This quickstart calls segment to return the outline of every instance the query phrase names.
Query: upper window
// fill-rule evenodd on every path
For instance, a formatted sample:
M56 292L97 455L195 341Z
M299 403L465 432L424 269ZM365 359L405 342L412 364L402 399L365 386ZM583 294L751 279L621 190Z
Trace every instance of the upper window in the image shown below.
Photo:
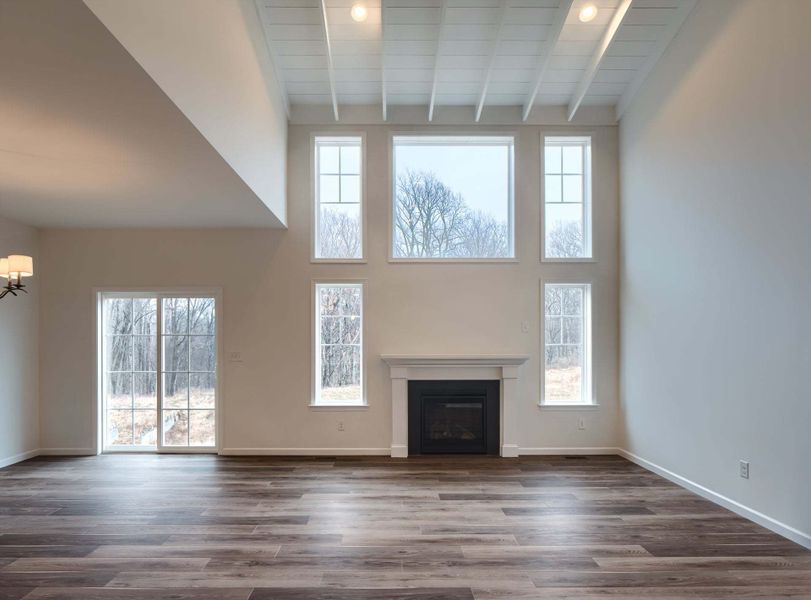
M514 258L513 196L513 138L489 136L395 136L393 140L393 177L392 258L399 259L500 259Z
M363 283L316 283L315 288L315 316L314 339L315 345L314 378L315 382L313 404L326 406L345 405L363 405L365 401L363 386Z
M587 259L592 257L591 227L591 139L587 137L545 137L544 142L544 224L544 258L554 260Z
M315 137L315 166L314 255L315 259L338 260L360 260L363 256L362 199L362 139L358 137Z
M548 405L587 405L593 403L591 388L591 322L590 293L592 287L588 284L544 284L544 367L542 397L542 403Z

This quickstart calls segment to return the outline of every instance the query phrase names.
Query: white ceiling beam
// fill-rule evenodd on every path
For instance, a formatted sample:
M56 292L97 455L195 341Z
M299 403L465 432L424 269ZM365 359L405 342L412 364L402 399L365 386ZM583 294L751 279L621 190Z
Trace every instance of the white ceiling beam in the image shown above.
M698 0L683 0L651 53L626 88L619 100L616 107L616 121L620 119L648 76L667 48L696 4Z
M282 97L285 111L288 121L290 118L290 106L289 95L284 78L281 72L280 62L278 55L272 42L267 35L266 28L263 23L263 14L262 7L264 3L263 0L255 0L254 4L261 27L263 35L269 55L274 77Z
M549 30L549 34L543 45L541 61L537 70L532 87L523 106L522 121L526 121L533 107L544 76L550 62L574 0L561 0Z
M386 42L387 36L385 14L386 4L386 0L381 0L381 92L382 114L382 118L384 122L387 120L387 92L386 69Z
M438 82L438 70L446 23L447 4L447 0L441 0L441 5L440 22L437 37L433 75L433 80L429 104L428 121L432 121Z
M329 82L335 122L339 120L339 116L335 80L333 61L327 14L326 0L320 0L321 8L322 24L325 41Z
M475 121L479 122L486 98L498 49L500 44L501 36L507 13L509 4L508 0L501 0L500 5L500 14L498 24L496 29L490 54L487 68L475 114Z
M577 87L568 107L567 121L571 121L573 118L587 93L604 57L625 17L632 3L632 0L621 0L606 28L604 33L593 55L590 60L582 78Z

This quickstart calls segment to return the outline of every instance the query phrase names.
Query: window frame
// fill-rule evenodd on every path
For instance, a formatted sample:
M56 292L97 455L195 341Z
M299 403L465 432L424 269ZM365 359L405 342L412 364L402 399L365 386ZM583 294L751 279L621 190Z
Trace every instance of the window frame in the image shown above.
M366 319L367 279L339 278L341 279L319 278L311 280L311 288L310 292L311 302L311 325L310 329L311 347L311 391L308 407L315 410L328 411L364 410L368 408L367 389L366 344ZM360 369L361 403L340 403L328 404L318 402L318 393L320 386L321 344L320 339L320 308L318 300L318 294L320 287L349 286L361 288L361 305L360 316L361 320L360 339Z
M95 346L93 356L95 364L96 381L94 387L93 421L94 425L94 444L92 449L95 454L115 454L138 453L163 454L217 454L222 451L223 433L223 386L222 381L224 348L223 343L223 311L222 288L216 287L106 287L92 289L95 308L94 333ZM162 329L162 299L167 297L204 298L213 298L216 317L214 338L216 355L215 384L215 446L164 446L162 440L162 391L161 372L163 356ZM155 447L135 446L104 446L104 426L106 425L104 375L104 300L108 298L155 298L157 303L156 324L157 350L156 361L156 384L158 423L157 433L158 437Z
M515 216L517 212L517 202L515 190L516 153L515 148L518 135L514 132L495 132L489 133L465 131L459 132L433 132L419 131L394 131L389 133L389 162L388 166L389 186L389 224L388 263L462 263L466 264L487 263L520 263L518 252L519 247ZM395 138L410 138L441 139L458 138L472 141L490 138L497 140L511 139L510 150L508 193L508 224L512 256L490 258L484 257L468 258L446 257L427 258L411 257L398 257L394 255L395 226L396 178ZM431 145L431 141L424 144Z
M594 238L593 217L594 206L593 201L593 172L594 154L593 150L595 137L594 133L590 131L577 132L567 131L542 131L540 135L540 259L541 263L596 263ZM588 251L587 256L579 257L549 257L546 253L546 177L545 151L547 138L568 140L582 144L587 141L589 149L589 160L584 162L583 184L584 198L582 213L585 243L584 244Z
M540 319L540 396L538 404L540 408L559 410L577 410L598 408L595 386L593 360L593 284L592 280L554 278L556 279L540 279L540 305L539 309ZM583 314L583 351L584 363L582 380L581 401L577 403L551 403L546 400L546 324L545 299L546 286L558 286L579 287L584 289Z
M366 180L366 168L367 164L366 151L366 135L364 131L354 132L331 132L315 132L311 134L310 145L310 176L311 198L310 204L311 218L310 263L336 264L361 264L367 262L367 251ZM360 196L361 255L357 258L322 258L317 256L317 249L319 241L319 216L320 212L319 189L320 173L318 159L318 145L319 139L326 139L346 142L360 140L361 156L360 172L359 176Z

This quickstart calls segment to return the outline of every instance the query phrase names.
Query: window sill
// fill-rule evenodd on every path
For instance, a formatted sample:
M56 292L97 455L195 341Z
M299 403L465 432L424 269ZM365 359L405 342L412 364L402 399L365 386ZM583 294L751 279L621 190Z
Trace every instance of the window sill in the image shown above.
M453 259L455 258L389 258L387 262L392 263L439 264L504 264L519 263L519 258L491 258L493 259L482 258L478 259L474 258L467 259L463 258Z
M368 261L365 259L325 259L311 258L310 262L313 264L366 264Z
M596 410L600 408L600 404L549 404L539 403L538 408L542 410L551 411L567 411L590 410Z
M312 404L312 403L307 406L312 410L323 411L362 411L369 408L369 404L337 404L333 405L317 404Z
M597 260L593 258L542 258L541 261L543 263L579 263L592 264L597 263Z

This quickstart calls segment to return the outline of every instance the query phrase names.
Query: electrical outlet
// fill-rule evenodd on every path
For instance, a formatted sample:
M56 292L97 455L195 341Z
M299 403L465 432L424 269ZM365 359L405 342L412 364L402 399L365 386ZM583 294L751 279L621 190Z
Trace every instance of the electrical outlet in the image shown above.
M236 351L234 352L230 352L229 355L229 361L232 362L243 362L241 352Z
M521 322L521 331L524 333L529 333L529 321L525 320Z
M749 479L749 462L741 460L739 463L739 467L740 477L745 479Z
M580 430L584 430L586 429L585 420L582 416L578 420L578 429Z
M344 431L344 423L341 421L339 421L337 427L338 430L340 431Z

